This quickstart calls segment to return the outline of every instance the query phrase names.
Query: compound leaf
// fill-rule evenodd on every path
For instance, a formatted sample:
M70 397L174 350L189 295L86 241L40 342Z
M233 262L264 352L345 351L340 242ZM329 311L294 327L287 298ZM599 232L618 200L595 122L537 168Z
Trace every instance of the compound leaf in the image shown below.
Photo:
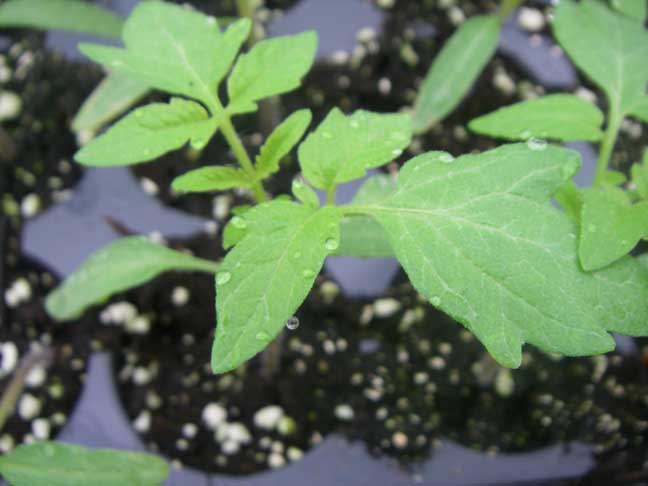
M85 33L108 37L120 37L124 20L108 10L87 2L79 0L9 0L0 5L0 27L4 28L13 27L19 27L36 28L48 30L62 30Z
M566 94L556 94L542 97L501 108L494 112L480 117L471 121L469 127L473 132L509 140L524 140L534 137L567 141L579 140L598 141L602 136L603 113L593 104L584 100L578 96Z
M415 103L413 117L413 127L415 133L422 133L441 120L456 107L471 87L496 50L500 34L500 22L496 15L489 16L476 16L469 19L452 35L434 61L420 89Z
M553 24L554 32L558 40L575 64L591 78L606 94L612 110L621 114L631 113L636 105L640 103L645 96L648 73L648 34L641 22L613 11L600 2L593 0L585 0L578 3L571 0L562 0L557 7Z
M263 349L274 339L308 294L323 264L325 257L338 247L339 241L339 224L341 217L338 208L328 206L320 209L285 201L272 201L252 208L242 216L245 228L245 235L227 255L216 278L217 330L212 352L212 367L215 373L223 373L236 367Z
M172 190L179 192L205 192L235 188L240 187L249 187L251 182L247 174L240 169L232 167L216 166L211 166L207 167L203 167L193 170L174 179L172 183Z
M215 132L218 125L217 118L210 118L205 109L197 103L179 98L172 98L170 103L154 103L136 109L112 126L103 134L90 142L75 155L75 159L83 165L98 166L129 165L152 160L191 141L192 145L197 148L202 148Z
M234 67L232 73L228 79L228 91L230 104L227 112L234 113L242 113L256 110L256 101L293 90L299 87L302 78L310 69L314 61L318 42L317 34L313 30L295 35L276 37L258 43L247 53L240 57Z
M374 216L387 231L391 245L413 284L435 306L448 313L475 333L497 361L506 366L517 367L521 361L521 347L526 341L546 351L570 355L596 354L612 350L615 342L606 331L648 334L648 277L637 278L637 270L625 259L603 271L589 274L581 270L578 258L575 223L564 213L551 206L550 197L579 169L580 156L571 150L550 146L532 149L524 143L504 146L478 155L462 156L454 162L445 153L429 153L409 161L401 171L396 192L379 202L351 208ZM618 317L611 311L620 309L618 299L635 313ZM623 296L619 295L619 287L624 287Z
M87 307L100 302L117 293L147 282L163 272L171 270L178 270L215 272L218 266L213 262L193 257L157 244L142 236L133 236L117 240L94 253L56 289L47 296L46 303L47 311L57 320L68 320L78 317Z
M86 130L95 132L105 124L113 120L122 114L147 94L150 90L149 86L136 79L118 72L110 72L94 90L84 102L72 123L72 127L75 132Z
M298 151L299 161L305 178L315 187L328 190L336 185L365 175L367 169L383 165L397 158L409 144L411 139L411 125L410 116L403 114L381 114L360 110L347 117L339 109L334 108L314 132L310 134L300 146Z
M641 238L648 234L648 201L632 204L627 194L622 190L616 187L606 185L598 188L590 188L582 191L583 197L579 250L580 261L583 267L587 271L597 270L608 265L629 253L636 245Z
M212 108L216 89L237 55L242 44L248 36L251 26L250 19L241 19L230 26L225 33L221 33L216 20L191 9L155 0L140 3L126 21L123 33L124 49L90 44L81 44L80 49L87 56L109 68L138 79L148 85L167 92L179 94L202 101L207 106Z
M279 163L284 156L289 153L302 137L310 124L312 117L310 110L304 109L296 112L291 115L278 126L274 130L262 146L259 154L256 159L256 165L257 173L260 178L264 178L279 171Z
M45 441L20 445L14 450L0 457L0 474L14 486L86 486L90 484L97 486L159 486L165 481L170 472L168 464L158 456L146 453L106 449L97 449L91 450L80 446L58 442Z

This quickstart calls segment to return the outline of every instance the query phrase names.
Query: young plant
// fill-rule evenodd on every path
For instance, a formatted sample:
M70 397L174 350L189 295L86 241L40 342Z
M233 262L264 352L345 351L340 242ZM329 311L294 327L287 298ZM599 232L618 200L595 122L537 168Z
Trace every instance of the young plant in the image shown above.
M554 94L506 107L472 121L469 128L479 133L510 140L522 140L537 137L562 141L585 140L599 143L599 154L593 186L585 189L578 189L572 184L561 189L555 197L579 223L579 259L584 270L591 271L603 268L620 259L634 248L639 240L648 235L648 195L646 191L647 164L635 164L631 171L633 192L618 187L627 182L624 173L609 169L611 156L623 118L630 116L648 123L648 97L645 92L648 81L648 34L643 24L646 17L646 2L611 2L616 7L628 6L630 10L621 9L630 16L614 12L600 2L587 0L578 3L568 0L560 3L556 9L553 27L557 40L578 67L606 94L608 112L606 118L596 105L577 96L568 94ZM642 6L634 11L631 6ZM606 126L603 130L604 117Z
M124 49L85 45L81 49L90 57L180 98L136 109L76 154L81 164L101 166L144 162L190 142L202 148L219 129L231 147L241 167L203 167L174 180L174 187L186 191L218 190L234 187L248 187L259 205L238 212L224 229L224 247L230 250L216 273L217 326L211 365L216 373L232 370L265 348L278 334L308 294L327 256L348 248L350 254L393 252L416 288L434 306L446 312L476 334L499 364L511 367L520 366L522 344L531 343L548 352L577 356L602 353L615 348L610 332L632 335L648 335L648 268L627 256L597 272L585 273L578 262L577 225L566 213L550 205L555 192L569 182L580 166L579 153L537 141L508 145L477 155L454 156L433 151L406 162L395 180L382 174L369 179L351 204L334 205L337 185L365 176L367 170L385 165L400 156L411 140L412 122L410 114L381 114L359 111L347 116L335 108L297 149L303 180L293 182L293 199L282 196L268 202L261 182L279 169L279 161L299 141L311 118L306 111L292 115L267 139L253 164L229 117L255 110L258 100L294 89L313 62L316 41L313 33L262 41L235 62L239 49L249 32L249 21L239 20L222 33L215 22L196 12L156 1L140 4L124 27ZM48 298L48 309L60 319L76 313L92 301L136 284L160 271L176 266L176 253L156 250L156 258L109 256L119 241L96 255ZM233 62L234 66L227 80L228 101L223 104L216 91ZM367 228L384 240L377 246L361 237ZM136 261L140 268L123 279L121 273ZM215 270L203 261L182 268ZM327 193L326 203L321 206L313 187ZM105 278L78 278L84 272ZM85 296L90 282L98 289Z

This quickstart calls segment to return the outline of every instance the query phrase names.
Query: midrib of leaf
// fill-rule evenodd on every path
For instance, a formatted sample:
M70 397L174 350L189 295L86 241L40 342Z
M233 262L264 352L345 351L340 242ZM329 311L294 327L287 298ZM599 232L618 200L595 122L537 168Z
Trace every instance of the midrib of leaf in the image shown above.
M274 267L277 268L282 264L289 252L288 250L296 239L303 231L307 225L318 213L318 211L314 211L299 225L287 244L286 243L280 257ZM261 298L265 306L265 320L263 328L264 332L269 319L267 300L268 290L274 282L277 274L275 270L263 291ZM225 356L223 361L230 359L232 354L236 348L246 328L241 328L237 333L232 346ZM248 279L253 277L256 273L252 272L245 278L240 281L234 292L233 290L223 304L223 309L227 305L230 299L237 294L238 290ZM261 303L260 301L255 308L251 315L255 315ZM295 283L293 281L289 294L293 294ZM256 250L251 247L250 251ZM248 258L243 258L244 262ZM232 272L236 270L231 269Z

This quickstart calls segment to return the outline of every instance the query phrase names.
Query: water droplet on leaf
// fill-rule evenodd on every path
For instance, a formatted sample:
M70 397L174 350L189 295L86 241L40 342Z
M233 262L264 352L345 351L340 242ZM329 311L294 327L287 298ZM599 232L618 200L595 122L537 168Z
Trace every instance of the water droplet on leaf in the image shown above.
M325 248L330 251L334 251L335 250L339 247L339 243L337 239L333 238L328 238L325 242Z
M312 270L308 269L304 269L302 273L303 277L308 279L313 277L314 276L314 272Z
M454 162L455 158L451 154L447 153L445 153L440 155L439 156L439 160L444 163L450 163Z
M396 157L399 157L404 152L400 149L395 149L392 151L392 155Z
M294 330L298 328L300 323L298 318L294 316L291 316L286 322L286 327L290 330Z
M195 150L200 150L205 147L206 143L207 142L203 139L193 139L191 142L191 147Z
M301 258L302 254L301 252L295 252L293 255L294 258L297 259Z
M332 137L332 135L328 132L322 132L322 137L326 139L331 139Z
M231 223L235 228L240 229L244 229L248 226L247 225L246 221L242 218L238 216L236 216L232 218Z
M544 140L536 138L530 138L527 142L527 144L528 148L534 151L540 151L545 150L547 146L547 142Z
M357 121L353 120L350 122L350 126L353 128L357 128L359 127L359 123Z
M430 303L435 307L440 305L441 304L441 300L440 297L436 296L434 296L430 299Z
M230 281L231 277L231 273L226 271L222 271L224 272L220 272L217 274L216 281L217 285L224 285Z
M256 334L255 338L260 341L267 342L271 339L269 334L263 331L261 331Z

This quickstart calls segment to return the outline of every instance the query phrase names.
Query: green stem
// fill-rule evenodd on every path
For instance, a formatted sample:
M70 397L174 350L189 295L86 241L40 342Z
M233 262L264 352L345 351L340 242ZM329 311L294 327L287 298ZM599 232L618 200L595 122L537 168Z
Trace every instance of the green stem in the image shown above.
M616 107L611 107L608 119L608 124L599 148L599 154L594 181L594 185L601 185L605 178L608 166L623 118Z
M223 135L230 146L243 170L248 174L252 182L252 191L257 203L261 203L267 200L266 194L261 182L258 180L255 168L230 119L223 111L223 115L220 126Z
M329 188L326 193L326 204L329 205L335 205L336 186L332 186L334 187Z
M503 0L501 4L497 14L499 18L502 23L506 20L513 10L517 8L517 7L521 2L521 0Z

